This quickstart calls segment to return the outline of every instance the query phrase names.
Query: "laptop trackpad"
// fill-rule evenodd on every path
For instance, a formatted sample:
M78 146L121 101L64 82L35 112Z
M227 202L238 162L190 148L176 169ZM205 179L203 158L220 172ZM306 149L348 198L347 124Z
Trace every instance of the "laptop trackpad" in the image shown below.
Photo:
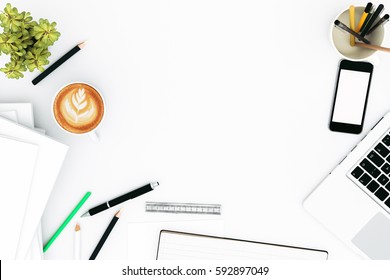
M352 240L353 243L371 259L377 259L381 260L385 259L390 260L390 220L386 216L381 213L377 213L360 231Z

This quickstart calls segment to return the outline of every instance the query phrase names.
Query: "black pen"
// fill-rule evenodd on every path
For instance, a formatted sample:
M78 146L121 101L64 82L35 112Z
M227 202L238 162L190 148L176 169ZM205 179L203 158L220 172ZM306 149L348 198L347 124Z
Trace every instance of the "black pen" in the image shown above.
M367 23L361 31L360 35L363 37L366 35L371 27L382 12L384 8L384 5L382 4L380 4L372 15Z
M92 216L108 209L124 202L142 195L155 189L160 184L157 182L153 182L151 183L146 185L116 198L97 206L93 208L92 208L82 215L81 217L85 217Z
M351 34L360 40L367 44L370 44L370 41L369 41L354 31L349 28L344 24L338 20L335 20L334 25L335 23L335 26L342 30L347 32Z
M381 25L387 23L385 22L389 21L389 14L385 14L372 28L368 31L366 35L369 35L370 34L377 28Z

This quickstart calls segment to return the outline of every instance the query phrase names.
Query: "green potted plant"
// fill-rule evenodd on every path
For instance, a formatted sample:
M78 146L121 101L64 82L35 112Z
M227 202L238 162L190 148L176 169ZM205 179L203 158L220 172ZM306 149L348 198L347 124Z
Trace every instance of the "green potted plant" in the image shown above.
M45 65L50 64L48 59L50 56L49 47L53 45L60 37L60 33L57 31L55 22L50 23L47 19L40 19L38 22L33 20L33 18L29 12L19 12L17 8L8 3L2 12L0 10L0 26L3 30L0 34L0 55L4 54L10 56L10 61L6 64L4 68L0 68L0 71L4 73L9 79L18 79L24 77L23 72L28 70L32 72L36 69L42 72Z

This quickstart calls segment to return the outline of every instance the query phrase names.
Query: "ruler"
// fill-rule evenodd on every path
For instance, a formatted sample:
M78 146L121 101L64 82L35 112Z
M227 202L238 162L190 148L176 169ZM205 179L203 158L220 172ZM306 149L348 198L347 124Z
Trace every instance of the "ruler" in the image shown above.
M160 202L146 202L146 209L145 207L146 212L155 212L172 213L181 214L179 213L192 214L202 214L221 215L221 204L209 204L187 203L182 203Z

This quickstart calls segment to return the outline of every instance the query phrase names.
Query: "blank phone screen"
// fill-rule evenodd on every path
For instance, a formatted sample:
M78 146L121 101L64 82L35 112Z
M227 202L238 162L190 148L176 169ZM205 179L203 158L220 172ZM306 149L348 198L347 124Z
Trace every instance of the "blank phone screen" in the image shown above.
M334 122L358 125L362 124L363 115L369 83L370 76L370 72L364 72L341 69L340 73L338 86L334 108L333 116L332 121Z

